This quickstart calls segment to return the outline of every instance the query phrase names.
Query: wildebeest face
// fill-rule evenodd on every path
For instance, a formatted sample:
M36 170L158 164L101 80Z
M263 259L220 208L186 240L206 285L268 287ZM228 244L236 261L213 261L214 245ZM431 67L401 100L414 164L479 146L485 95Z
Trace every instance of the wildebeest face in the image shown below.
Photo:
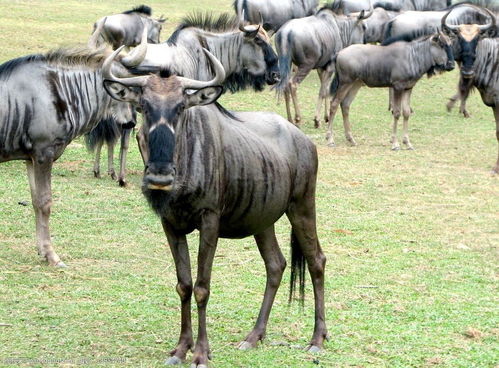
M253 30L247 30L251 27L245 27L243 44L241 48L241 59L243 67L250 75L257 77L265 76L265 81L271 85L277 83L280 79L277 56L270 43L270 40L266 32L260 27Z
M494 37L496 32L496 18L494 14L487 9L468 4L462 5L479 11L486 14L490 20L487 24L468 24L452 25L447 22L447 18L452 10L452 8L442 19L442 30L454 39L454 49L456 54L456 58L462 62L461 67L461 74L463 78L472 78L474 74L473 66L476 55L476 48L480 39L483 37Z
M122 48L113 53L106 61L103 66L106 88L113 98L127 102L132 102L142 111L144 118L143 134L149 149L149 160L146 165L143 182L145 187L152 190L170 191L173 187L176 173L174 158L177 126L182 122L185 110L193 106L199 106L214 103L224 90L218 85L225 79L225 73L222 65L213 55L205 51L213 66L215 77L212 81L198 81L176 76L166 76L152 75L136 77L120 78L113 75L110 64L117 56Z
M162 18L155 20L151 20L151 24L148 31L148 36L147 38L149 43L153 43L156 44L160 42L160 34L162 29L163 23L167 20Z
M431 53L436 70L444 70L449 71L454 69L454 57L451 42L449 38L441 32L440 32L431 38Z

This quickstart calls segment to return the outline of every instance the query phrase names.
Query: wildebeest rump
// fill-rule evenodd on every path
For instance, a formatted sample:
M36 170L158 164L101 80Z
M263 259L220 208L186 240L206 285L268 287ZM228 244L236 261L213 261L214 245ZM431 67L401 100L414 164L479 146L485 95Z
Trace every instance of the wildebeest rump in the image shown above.
M253 24L258 24L262 19L264 29L271 35L278 31L281 26L289 20L309 16L314 14L319 2L318 0L274 0L270 1L266 0L235 0L233 4L236 14L243 14L246 21Z
M284 93L288 120L299 125L302 119L297 96L297 87L313 69L317 69L321 84L314 117L315 127L320 127L320 112L323 101L327 104L327 88L334 70L334 59L337 53L346 46L356 43L363 43L365 30L363 20L369 17L372 13L372 8L367 14L363 12L346 16L338 15L332 12L330 4L319 10L314 16L292 20L286 23L277 33L275 37L277 53L279 57L280 81L277 85L277 90ZM292 117L290 99L292 99L295 110L295 118ZM291 78L291 65L298 67ZM327 105L325 114L327 115Z
M100 119L113 115L121 124L131 121L131 109L129 105L114 100L105 92L100 67L106 55L102 50L98 51L82 49L60 49L41 55L32 55L8 61L0 66L0 144L0 162L12 160L25 160L27 169L32 201L36 219L36 238L39 254L53 266L65 266L53 249L49 229L49 220L51 205L51 173L53 162L59 158L68 144L76 137L92 129Z
M145 113L144 133L148 136L150 155L144 174L143 193L160 218L167 237L177 270L177 291L181 300L181 331L178 345L172 352L167 364L178 364L185 359L187 351L193 348L193 367L208 367L209 349L206 327L206 309L210 293L211 270L218 238L240 238L253 235L265 263L267 280L263 303L254 328L240 345L243 349L254 347L264 336L272 304L286 263L276 241L274 224L285 212L292 225L291 243L292 249L292 282L298 278L303 292L303 278L306 260L312 278L315 300L315 328L309 347L310 352L321 349L326 335L324 308L324 273L325 259L317 239L315 208L315 192L318 160L315 146L301 131L276 114L259 112L229 113L219 105L212 104L222 92L223 66L209 53L215 74L214 80L204 82L175 76L146 76L130 78L116 78L110 72L106 77L124 88L121 98L127 101L135 101ZM197 228L200 232L197 279L193 287L186 235ZM193 292L197 304L199 321L197 341L194 345L191 320L191 299Z
M94 24L94 30L90 39L89 43L91 47L97 47L101 45L105 42L111 44L114 50L123 45L130 47L138 45L141 41L141 35L147 26L147 39L149 43L159 43L162 26L166 19L155 19L151 18L152 12L151 7L142 5L119 14L107 16L100 19Z
M402 111L404 122L404 135L403 142L408 148L412 149L408 134L408 121L411 113L409 101L412 89L420 78L426 73L430 76L439 70L450 70L454 68L454 60L450 41L448 37L441 33L410 42L395 42L387 46L369 45L353 45L341 51L336 60L336 74L331 87L331 92L334 96L331 102L330 118L326 138L329 146L334 146L332 127L334 117L339 106L341 103L346 138L351 144L356 144L351 133L349 118L349 108L359 89L364 85L371 87L392 87L394 92L393 107L392 111L394 119L392 137L392 149L396 150L400 148L397 137L397 124Z

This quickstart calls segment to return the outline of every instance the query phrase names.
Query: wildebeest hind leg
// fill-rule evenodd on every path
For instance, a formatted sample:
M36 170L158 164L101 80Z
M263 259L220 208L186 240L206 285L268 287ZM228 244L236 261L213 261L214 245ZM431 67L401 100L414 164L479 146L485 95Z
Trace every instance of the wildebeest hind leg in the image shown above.
M320 81L320 89L317 101L316 109L314 119L314 127L319 129L320 125L320 115L323 101L326 100L328 93L328 88L330 84L331 80L332 73L326 70L321 69L317 69ZM326 113L327 115L327 110Z
M126 181L125 177L126 171L126 165L127 153L129 148L129 144L131 133L133 129L123 129L121 137L120 148L120 169L118 179L119 185L123 187L126 186Z
M402 107L403 121L403 144L405 144L407 148L407 149L412 150L414 149L409 139L408 126L409 119L411 114L410 102L411 92L412 94L412 89L404 91L404 92L402 96L401 107Z
M335 146L334 138L332 128L333 122L338 108L340 104L348 93L353 85L352 83L344 84L340 84L334 96L331 101L330 105L330 109L328 125L326 136L327 144L328 146L333 147Z
M398 121L400 117L401 113L401 109L402 97L403 91L398 90L394 90L393 97L392 113L393 117L392 136L391 135L392 150L400 150L400 145L398 141L397 134L397 129Z
M353 137L351 130L351 125L349 119L349 112L350 106L359 90L362 86L362 82L356 82L351 88L346 96L341 103L341 107L343 119L344 130L346 139L354 146L357 144Z
M294 121L295 125L300 125L302 119L301 112L299 105L297 92L298 86L305 78L309 74L312 68L308 66L304 68L298 68L289 85L290 89L291 99L292 99L295 111L295 117Z
M41 257L48 261L49 265L59 267L65 267L65 265L60 259L53 249L50 236L49 225L52 198L51 197L51 172L53 163L51 159L46 159L44 163L39 163L35 158L34 161L26 161L26 163L32 199L32 204L35 212L36 232L36 238L38 250Z
M176 235L166 222L162 220L163 226L169 243L169 247L173 257L176 269L177 281L176 290L179 295L181 302L181 329L177 347L170 352L170 358L166 360L166 364L171 365L181 364L186 358L187 351L191 349L194 345L192 330L191 313L191 300L193 288L192 282L190 256L189 257L188 247L185 235Z
M260 253L264 261L267 277L266 286L263 300L257 320L253 329L239 345L239 349L247 349L255 347L258 341L263 340L265 333L266 327L275 296L281 281L283 272L286 266L286 261L282 253L279 248L275 234L274 225L273 225L261 233L254 236Z
M291 204L287 212L288 219L290 220L292 227L292 247L299 247L299 257L303 257L307 263L313 286L315 306L315 319L313 336L307 348L308 352L315 352L320 351L323 347L324 340L327 339L327 330L325 322L324 287L324 279L326 258L322 251L318 240L316 228L315 195L315 178L311 180L306 193L299 199Z

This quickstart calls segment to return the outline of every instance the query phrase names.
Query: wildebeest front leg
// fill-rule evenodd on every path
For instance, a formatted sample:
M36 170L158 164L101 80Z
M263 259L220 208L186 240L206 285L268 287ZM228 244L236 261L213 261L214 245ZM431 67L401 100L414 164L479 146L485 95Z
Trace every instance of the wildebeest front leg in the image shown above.
M40 163L35 160L26 162L32 200L32 204L35 212L36 232L36 238L39 255L44 259L48 261L49 265L59 267L65 267L65 265L60 259L53 249L50 236L49 225L49 221L52 201L51 196L51 173L53 162L47 159L44 163Z
M129 144L131 133L133 129L123 129L122 131L120 149L120 169L119 173L118 180L119 185L123 187L126 186L125 174L126 172L126 165L127 153L129 148Z
M112 180L116 180L116 176L114 166L114 143L109 143L108 141L107 145L108 149L108 168L107 172L109 176L110 176Z
M494 108L494 113L496 124L496 137L498 144L498 158L495 166L493 169L493 173L498 174L499 174L499 105L496 105Z
M403 90L394 90L393 93L392 108L393 122L391 142L392 144L392 150L400 150L400 145L398 141L397 134L397 129L398 121L400 117L401 113L401 106L402 100Z
M178 235L171 229L166 221L162 220L163 227L167 236L171 252L175 263L177 278L177 283L176 290L179 295L181 302L181 328L179 340L175 349L170 352L171 357L165 363L171 365L181 364L186 358L187 351L191 349L194 345L192 330L191 313L191 300L193 287L192 285L191 266L187 243L185 235Z
M255 347L258 341L263 340L270 313L275 297L277 291L281 281L283 272L286 266L286 261L279 247L275 234L274 225L260 234L255 235L255 239L260 253L264 261L266 270L267 278L265 291L263 300L257 320L253 329L239 345L239 349L247 349Z
M409 89L404 91L402 97L401 105L403 117L403 144L405 144L407 148L407 149L412 150L414 149L409 139L408 126L409 119L411 114L410 99L412 91L412 89Z
M145 136L143 132L143 128L144 130L145 128L143 124L139 129L136 135L136 139L138 144L139 149L144 165L146 165L149 159L149 154L148 143Z
M193 359L191 368L207 368L208 360L210 359L210 355L206 324L206 310L210 293L210 284L213 261L218 240L219 224L219 216L211 211L205 211L202 217L200 232L200 241L198 257L197 279L194 288L194 296L197 304L198 314L198 335L194 350Z
M97 142L95 150L95 156L93 169L94 177L96 178L100 178L100 162L101 150L104 142L100 141L98 142Z
M327 330L325 322L324 285L324 279L326 258L322 251L318 240L316 227L315 196L315 179L311 180L306 193L301 199L291 204L287 212L288 219L290 220L292 227L292 236L294 235L297 241L308 266L313 286L315 306L315 320L313 336L307 348L308 352L315 352L320 351L323 347L324 340L327 339Z

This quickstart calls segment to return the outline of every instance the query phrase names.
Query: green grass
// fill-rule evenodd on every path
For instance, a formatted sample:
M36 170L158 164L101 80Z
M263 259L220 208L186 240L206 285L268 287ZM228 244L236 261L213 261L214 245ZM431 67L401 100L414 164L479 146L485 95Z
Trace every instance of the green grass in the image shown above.
M470 98L471 120L445 111L444 104L454 92L458 75L456 71L428 80L422 80L414 90L410 132L415 151L391 152L389 143L391 115L386 111L387 91L378 89L362 89L350 110L357 147L348 147L342 134L341 117L335 122L337 149L327 148L324 143L324 130L313 130L312 120L319 80L314 73L298 90L305 120L303 130L317 143L320 161L317 197L319 238L328 258L326 274L327 323L331 337L323 354L312 356L297 348L306 345L313 329L313 299L309 281L304 311L287 303L289 275L287 271L270 317L266 341L253 351L241 352L234 347L251 330L262 298L265 281L264 267L253 240L220 240L213 272L212 293L208 309L208 325L214 367L495 367L499 361L499 323L498 310L499 180L489 174L497 153L492 111L483 105L477 93ZM34 245L34 215L31 207L17 204L31 201L23 162L11 162L0 165L0 324L0 359L0 366L75 366L78 359L86 359L89 366L160 367L178 339L180 320L174 267L161 226L140 192L142 164L136 146L131 144L128 179L131 185L123 189L108 178L93 179L91 159L80 139L71 144L54 168L51 227L55 248L70 267L61 271L50 268L39 260ZM0 61L66 44L86 41L96 18L137 5L126 1L0 1ZM162 39L166 38L182 15L192 10L230 10L230 0L203 0L195 1L147 1L157 16L164 13L169 19ZM222 96L222 104L230 109L284 111L283 103L277 103L273 91L257 94L250 92ZM285 254L289 253L289 224L282 219L277 226L278 238ZM189 236L191 255L195 261L198 234ZM7 359L20 357L35 360L16 363ZM105 363L102 358L125 359ZM65 363L43 359L69 359Z

